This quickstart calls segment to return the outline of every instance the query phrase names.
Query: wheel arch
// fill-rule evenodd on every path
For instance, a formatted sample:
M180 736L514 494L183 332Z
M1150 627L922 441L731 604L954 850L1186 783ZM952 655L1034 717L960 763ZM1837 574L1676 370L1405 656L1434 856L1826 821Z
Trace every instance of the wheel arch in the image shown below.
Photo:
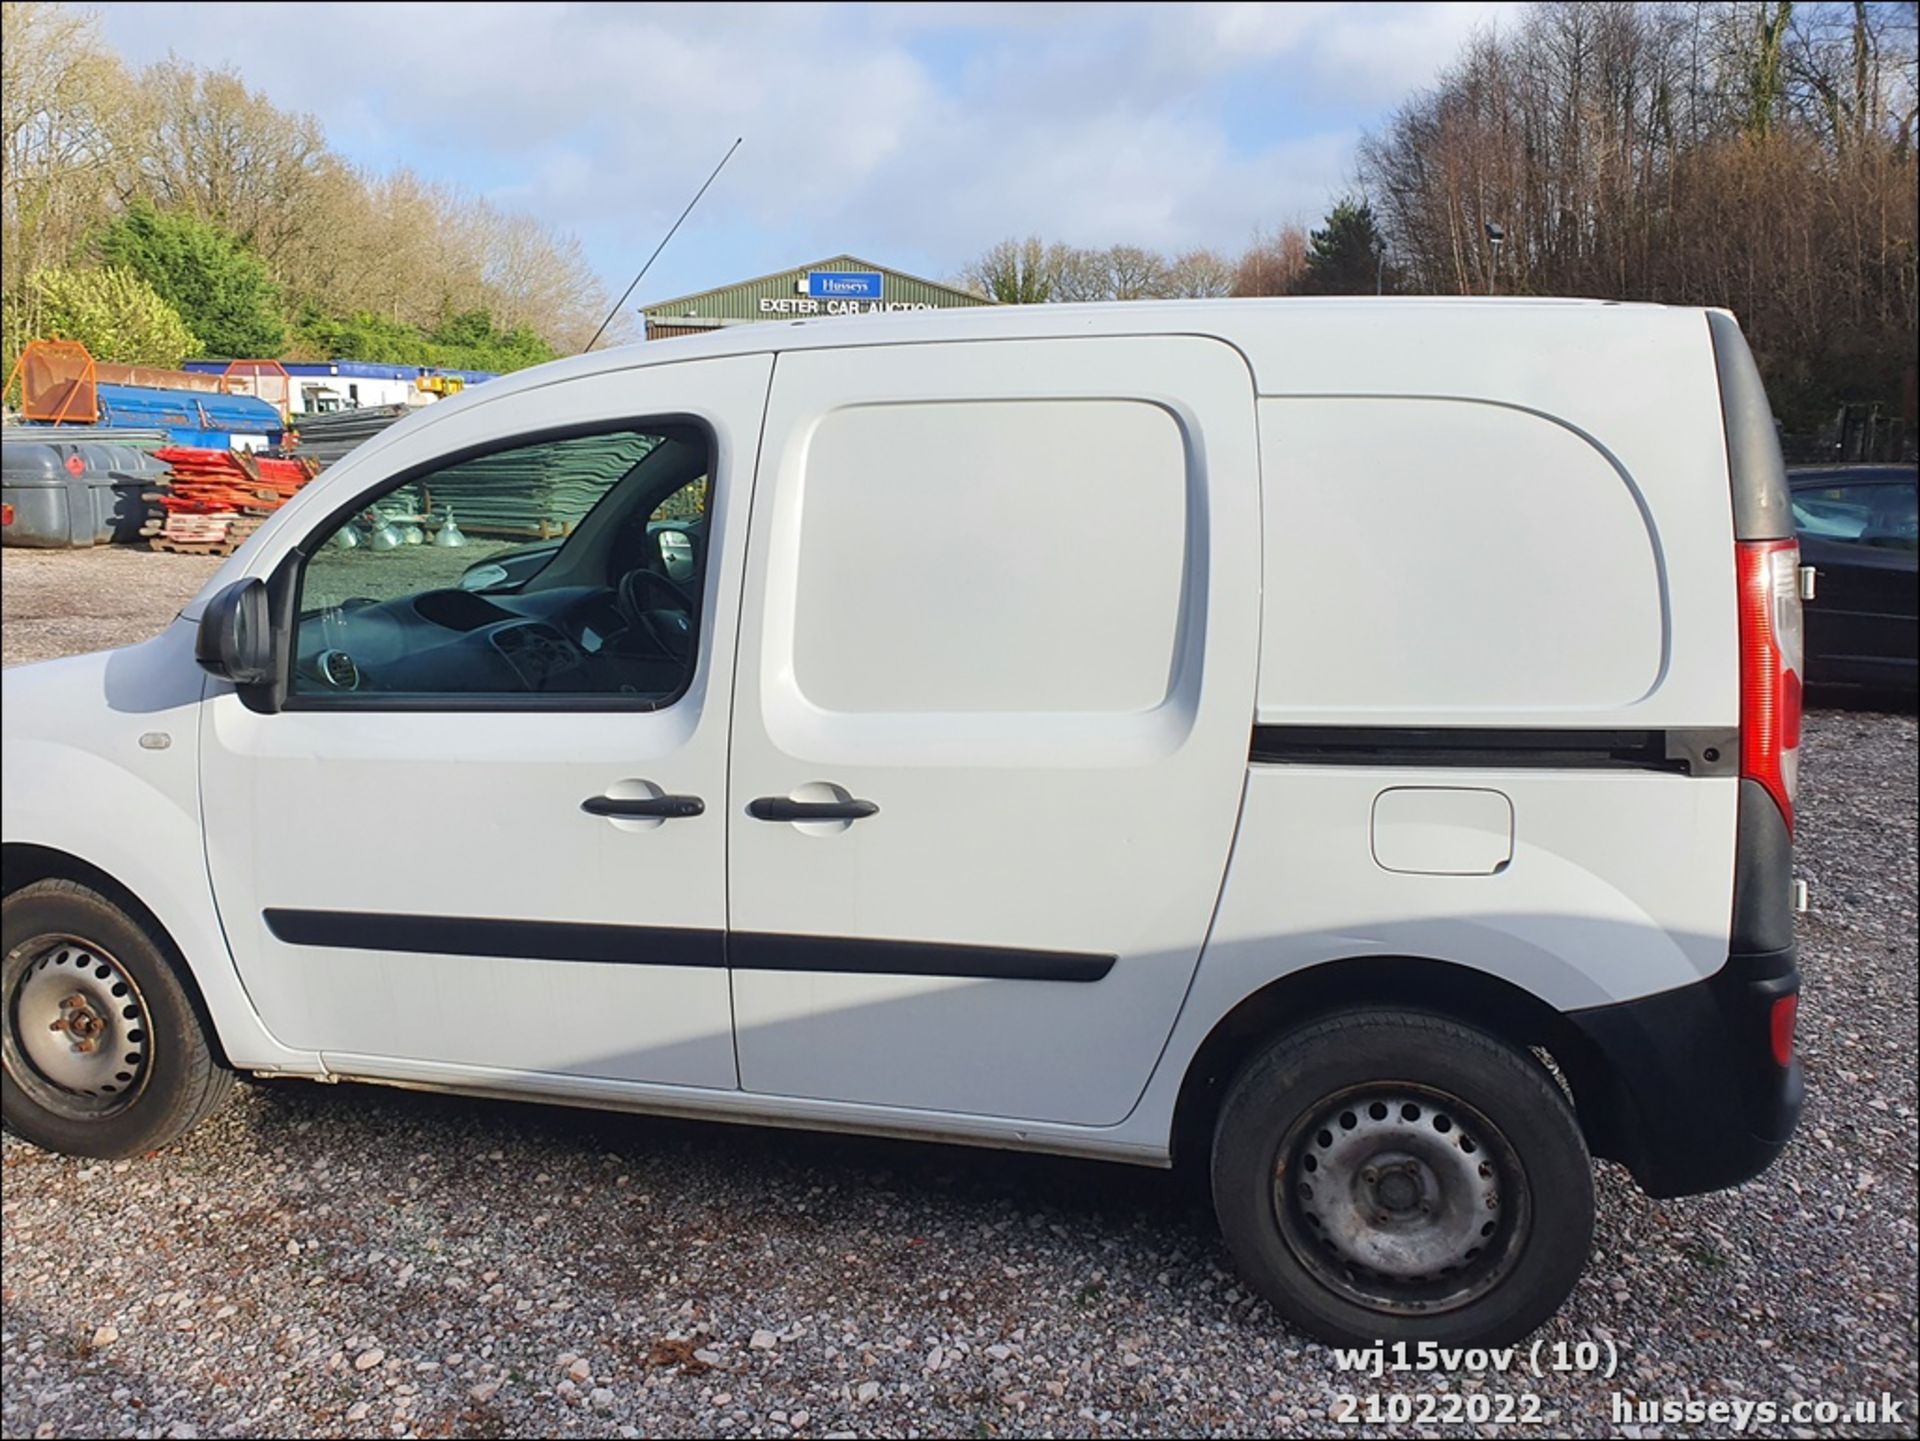
M0 846L0 900L34 884L49 879L68 880L88 887L122 910L150 935L174 969L220 1064L231 1067L221 1035L209 1008L198 977L175 938L150 906L116 877L95 864L53 847L25 842L7 842Z
M1623 1127L1631 1122L1610 1063L1563 1012L1519 986L1469 965L1427 957L1378 955L1332 959L1279 977L1246 996L1215 1023L1188 1063L1175 1104L1171 1143L1176 1166L1209 1153L1214 1124L1228 1084L1251 1053L1278 1035L1336 1011L1373 1007L1425 1010L1488 1032L1521 1050L1545 1052L1570 1096L1591 1153L1611 1158L1624 1154Z

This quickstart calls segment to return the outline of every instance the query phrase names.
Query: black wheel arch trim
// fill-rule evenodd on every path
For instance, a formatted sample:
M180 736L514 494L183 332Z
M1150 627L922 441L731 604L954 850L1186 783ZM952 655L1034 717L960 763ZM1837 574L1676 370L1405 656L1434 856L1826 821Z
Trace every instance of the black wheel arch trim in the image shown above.
M1782 952L1735 955L1713 976L1644 998L1565 1012L1509 981L1456 961L1408 955L1334 957L1261 986L1219 1019L1189 1061L1176 1105L1172 1143L1176 1157L1207 1153L1216 1107L1241 1063L1279 1030L1291 1030L1338 1011L1375 1007L1425 1010L1491 1033L1516 1047L1544 1049L1572 1093L1577 1117L1593 1155L1623 1163L1651 1196L1690 1194L1738 1184L1765 1169L1791 1134L1801 1103L1800 1068L1773 1065L1767 1023L1771 1000L1799 986L1792 947Z
M1704 1193L1737 1185L1765 1171L1793 1136L1804 1101L1804 1077L1798 1058L1781 1067L1772 1054L1770 1023L1774 1002L1799 992L1796 948L1791 944L1776 951L1736 954L1710 978L1652 995L1569 1013L1569 1019L1605 1063L1604 1073L1588 1078L1588 1085L1604 1087L1609 1126L1604 1154L1625 1164L1645 1193L1657 1198Z

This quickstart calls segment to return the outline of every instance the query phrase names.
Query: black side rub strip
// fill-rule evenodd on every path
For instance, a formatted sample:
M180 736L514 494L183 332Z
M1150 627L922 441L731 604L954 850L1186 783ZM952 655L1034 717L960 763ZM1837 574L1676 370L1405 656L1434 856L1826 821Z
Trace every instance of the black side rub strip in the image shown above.
M263 916L270 932L284 943L314 947L546 960L705 967L726 966L723 932L716 930L313 910L267 909Z
M732 967L744 970L851 973L1090 983L1103 979L1115 964L1116 956L921 942L734 932L727 939Z
M270 932L283 943L312 947L562 961L712 967L801 972L875 974L1087 983L1104 979L1115 963L1115 956L936 943L656 927L284 909L268 909L263 916Z
M1737 728L1631 730L1269 725L1253 727L1251 761L1282 764L1589 769L1641 769L1697 776L1736 776L1740 754Z

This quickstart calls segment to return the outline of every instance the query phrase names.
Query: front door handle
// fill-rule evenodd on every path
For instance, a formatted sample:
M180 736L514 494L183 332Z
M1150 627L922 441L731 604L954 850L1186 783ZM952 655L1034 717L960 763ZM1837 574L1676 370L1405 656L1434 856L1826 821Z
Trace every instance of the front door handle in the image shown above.
M581 809L590 815L620 819L664 819L697 817L704 813L704 801L698 796L669 794L654 797L636 798L618 798L602 795L591 797L582 802Z
M746 811L752 818L768 821L814 821L835 820L854 821L875 815L879 809L876 803L862 799L820 802L798 801L785 797L763 797L750 801Z

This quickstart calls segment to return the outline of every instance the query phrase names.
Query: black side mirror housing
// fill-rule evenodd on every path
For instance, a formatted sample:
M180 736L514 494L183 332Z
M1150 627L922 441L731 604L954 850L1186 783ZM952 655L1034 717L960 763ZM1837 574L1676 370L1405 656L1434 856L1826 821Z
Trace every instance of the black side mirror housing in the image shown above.
M262 579L250 578L234 582L215 595L206 608L197 631L195 647L196 660L206 670L241 687L260 685L275 679L277 657L272 629L268 587Z

